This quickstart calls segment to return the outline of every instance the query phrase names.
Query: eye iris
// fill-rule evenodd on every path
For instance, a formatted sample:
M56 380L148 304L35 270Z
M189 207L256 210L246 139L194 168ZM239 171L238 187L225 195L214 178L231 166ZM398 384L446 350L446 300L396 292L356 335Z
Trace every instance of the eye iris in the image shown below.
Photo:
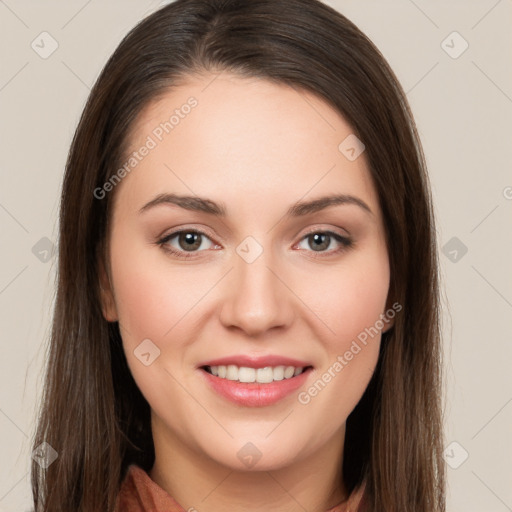
M178 235L178 242L181 248L187 252L191 252L199 248L201 244L201 233L191 232L183 232ZM315 233L308 236L308 240L314 243L309 245L317 252L328 248L330 243L331 236L326 233Z
M179 235L179 243L182 248L187 251L191 251L198 248L201 244L200 237L200 233L186 232ZM182 242L186 242L185 245L182 245Z
M309 240L313 239L314 243L313 247L316 251L318 248L323 249L327 248L329 245L330 240L330 236L327 234L313 234L315 235L310 235ZM326 240L322 241L321 242L320 238L325 236Z

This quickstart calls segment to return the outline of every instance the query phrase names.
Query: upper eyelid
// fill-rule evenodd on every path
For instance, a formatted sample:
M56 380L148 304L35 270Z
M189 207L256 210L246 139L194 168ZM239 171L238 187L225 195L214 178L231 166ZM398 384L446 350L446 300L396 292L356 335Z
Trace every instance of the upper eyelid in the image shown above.
M178 235L182 233L189 233L191 232L199 234L206 237L207 238L213 243L217 243L212 238L207 232L197 228L186 228L184 229L182 228L167 234L159 237L159 240L168 240L172 239Z
M168 242L177 236L182 233L192 232L197 233L206 237L215 245L221 245L213 239L208 233L202 229L191 227L189 228L181 228L159 238L160 241L166 240ZM315 227L302 234L299 241L301 241L308 236L315 233L333 234L346 239L351 239L351 236L348 234L341 234L337 232L332 228L323 228ZM201 251L193 251L196 252L203 252Z

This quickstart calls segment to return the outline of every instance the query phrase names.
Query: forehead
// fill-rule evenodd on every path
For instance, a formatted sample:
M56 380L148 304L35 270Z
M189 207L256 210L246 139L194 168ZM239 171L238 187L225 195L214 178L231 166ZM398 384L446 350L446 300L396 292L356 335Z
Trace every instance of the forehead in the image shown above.
M143 110L132 128L125 164L133 152L139 153L130 170L115 191L134 205L158 193L173 192L218 198L222 203L235 205L238 211L252 201L267 201L289 204L303 198L314 197L335 192L357 195L376 208L377 200L363 152L360 157L351 162L340 149L340 143L353 134L353 129L340 114L319 97L303 90L257 78L245 78L225 73L191 77L153 102ZM149 147L141 159L139 149Z

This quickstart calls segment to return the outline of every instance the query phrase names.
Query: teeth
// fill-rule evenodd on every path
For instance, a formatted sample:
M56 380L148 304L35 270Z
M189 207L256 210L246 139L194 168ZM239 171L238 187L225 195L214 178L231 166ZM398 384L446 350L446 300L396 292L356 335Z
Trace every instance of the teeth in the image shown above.
M284 370L284 378L287 379L293 377L295 369L293 366L287 366Z
M226 375L226 379L231 380L238 380L238 368L234 365L228 365L227 368Z
M248 383L254 382L261 383L269 383L274 381L278 381L291 378L300 374L304 371L303 367L286 366L266 367L257 369L248 367L239 367L235 365L220 365L218 366L209 366L209 370L213 375L230 380Z
M278 366L274 368L273 369L273 380L279 381L284 379L284 366Z

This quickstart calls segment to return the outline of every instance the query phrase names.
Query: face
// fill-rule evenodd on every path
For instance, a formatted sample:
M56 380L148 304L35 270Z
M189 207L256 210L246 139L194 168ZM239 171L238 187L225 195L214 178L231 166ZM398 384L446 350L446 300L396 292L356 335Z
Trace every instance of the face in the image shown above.
M393 323L385 320L390 275L383 221L363 151L358 158L338 147L353 131L342 116L315 95L266 81L223 74L192 78L143 110L130 136L130 150L121 182L105 192L116 194L109 237L108 280L103 273L103 309L106 320L119 322L127 361L135 381L151 407L153 436L184 447L208 461L232 468L249 468L246 455L260 457L257 470L282 468L317 452L333 443L342 444L346 419L364 393L377 363L381 336ZM320 203L317 199L345 195L342 202ZM191 197L179 204L178 195Z

